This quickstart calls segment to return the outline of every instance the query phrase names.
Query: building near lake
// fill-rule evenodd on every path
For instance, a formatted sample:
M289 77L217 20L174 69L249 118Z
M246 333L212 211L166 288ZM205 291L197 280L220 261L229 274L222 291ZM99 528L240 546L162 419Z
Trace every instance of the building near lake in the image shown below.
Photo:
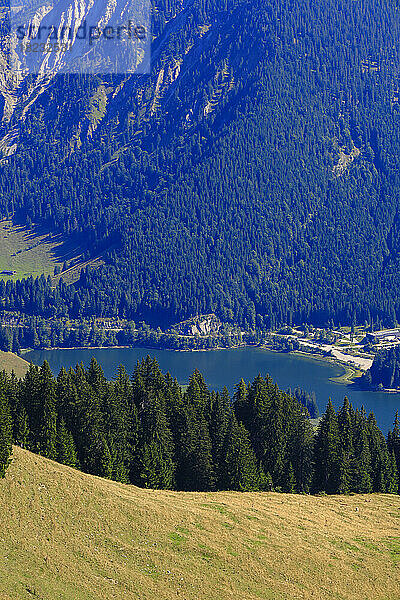
M366 337L368 342L372 343L391 342L400 342L400 329L386 329L388 330L383 330L367 333Z

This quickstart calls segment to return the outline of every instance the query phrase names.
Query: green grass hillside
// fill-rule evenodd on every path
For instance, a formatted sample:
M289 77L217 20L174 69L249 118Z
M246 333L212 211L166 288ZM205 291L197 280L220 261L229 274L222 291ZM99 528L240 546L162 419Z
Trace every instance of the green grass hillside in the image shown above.
M12 270L16 272L14 276L10 277L1 275L2 279L12 279L14 280L30 276L53 275L55 266L62 266L61 259L57 257L57 250L61 245L61 241L52 240L50 235L34 233L27 228L22 226L18 226L8 221L3 221L0 221L0 271L7 270Z
M271 493L181 493L143 490L87 475L15 447L13 461L4 480L0 482L0 598L4 600L37 599L44 600L177 599L195 600L306 599L398 599L400 595L400 497L384 495L341 497L312 497Z
M8 373L14 372L17 377L23 377L28 370L29 366L29 362L20 357L12 352L8 352L0 351L0 371L4 370Z
M61 277L68 284L76 282L79 278L81 269L90 266L94 269L104 263L100 257L84 258L85 247L78 244L76 239L70 236L67 240L64 236L52 234L36 226L28 227L16 224L6 220L0 220L0 279L14 281L32 276L37 278L41 275L51 276L55 285ZM67 261L67 270L53 277L55 267L62 268ZM1 271L14 271L13 275L2 275Z

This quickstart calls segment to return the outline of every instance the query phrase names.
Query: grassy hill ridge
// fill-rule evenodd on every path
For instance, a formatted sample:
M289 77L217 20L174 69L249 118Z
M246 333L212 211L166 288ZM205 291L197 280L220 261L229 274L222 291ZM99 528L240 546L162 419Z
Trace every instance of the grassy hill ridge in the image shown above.
M9 373L14 372L17 377L23 377L28 370L29 366L29 362L25 360L16 354L9 352L5 352L0 350L0 371L4 370Z
M0 481L0 564L0 596L1 600L22 600L36 598L43 600L160 599L180 598L188 600L329 598L342 599L394 599L400 597L400 539L399 535L400 497L387 495L315 497L272 493L182 493L145 490L116 483L87 475L15 447L13 461L4 480Z

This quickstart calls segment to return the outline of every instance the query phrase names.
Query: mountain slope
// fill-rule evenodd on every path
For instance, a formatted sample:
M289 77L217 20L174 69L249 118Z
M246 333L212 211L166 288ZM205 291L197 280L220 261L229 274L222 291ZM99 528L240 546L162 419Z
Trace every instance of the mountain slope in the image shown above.
M398 534L400 511L400 497L380 495L341 497L313 497L281 494L199 493L155 492L122 485L81 473L15 447L13 462L0 486L0 598L7 600L23 600L32 598L74 600L184 598L188 600L233 599L354 599L394 600L400 596L399 556L400 544Z
M41 221L67 235L80 234L96 256L105 255L105 265L84 275L74 289L56 291L30 311L73 315L116 315L163 326L200 314L216 313L223 321L265 329L289 322L346 323L383 320L389 325L400 319L399 244L399 53L397 41L400 35L397 6L389 0L336 0L289 2L202 0L153 1L154 34L151 76L97 77L55 77L25 112L21 104L4 124L4 136L16 132L12 140L14 154L3 159L0 183L0 210L23 221ZM31 304L10 293L5 309L24 310Z
M19 356L10 352L0 351L0 370L4 370L10 374L13 370L17 377L23 377L26 373L29 367L29 363L23 359Z

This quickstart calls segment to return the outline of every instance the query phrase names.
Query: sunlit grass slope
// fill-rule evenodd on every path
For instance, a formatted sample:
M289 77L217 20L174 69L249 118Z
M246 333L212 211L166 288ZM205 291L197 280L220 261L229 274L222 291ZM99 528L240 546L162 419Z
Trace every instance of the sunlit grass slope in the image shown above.
M85 247L81 240L71 237L67 239L40 229L34 226L30 229L26 226L18 225L6 220L0 220L0 279L13 281L30 277L48 276L52 276L53 285L56 285L61 277L68 284L76 282L79 278L81 270L89 266L95 268L103 264L102 258L98 256L87 259L84 254ZM68 260L67 269L53 277L56 266L60 270ZM13 271L14 275L1 274L4 271Z
M29 363L25 360L17 355L13 353L9 352L0 351L0 371L4 370L10 374L13 370L17 377L23 377L27 372L29 367Z
M275 599L400 599L400 498L386 495L342 497L313 497L267 493L181 493L148 491L107 481L86 475L15 447L13 461L5 480L0 481L0 598L9 600L32 599L51 600L152 599L220 600Z
M31 276L36 277L42 274L47 275L53 275L55 265L62 267L62 263L58 260L56 255L57 247L61 245L61 242L52 240L48 235L35 233L25 227L14 225L9 221L0 221L0 272L4 270L15 271L15 275L11 277L0 275L1 279L18 279Z

